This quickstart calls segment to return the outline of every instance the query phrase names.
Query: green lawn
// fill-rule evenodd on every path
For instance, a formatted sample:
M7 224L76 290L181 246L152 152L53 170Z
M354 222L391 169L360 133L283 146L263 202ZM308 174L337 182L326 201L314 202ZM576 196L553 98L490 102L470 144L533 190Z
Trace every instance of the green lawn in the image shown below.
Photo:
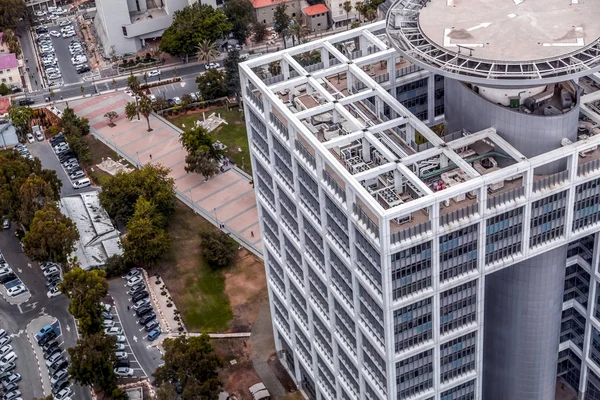
M228 146L226 155L236 163L238 167L250 174L252 173L250 162L250 158L248 140L245 123L241 113L236 109L229 111L225 108L220 108L204 112L207 117L214 112L226 120L228 124L224 124L212 132L213 137ZM195 121L202 118L202 112L191 114L182 114L174 118L169 119L171 123L183 129L182 124L189 128L193 126ZM242 166L242 158L243 160L243 169Z
M222 271L214 271L209 268L200 254L200 248L198 232L205 229L215 229L210 223L194 213L183 203L178 202L175 214L170 220L168 230L172 240L172 248L159 269L163 278L188 330L196 332L222 332L227 330L233 317L229 300L225 292L225 280Z

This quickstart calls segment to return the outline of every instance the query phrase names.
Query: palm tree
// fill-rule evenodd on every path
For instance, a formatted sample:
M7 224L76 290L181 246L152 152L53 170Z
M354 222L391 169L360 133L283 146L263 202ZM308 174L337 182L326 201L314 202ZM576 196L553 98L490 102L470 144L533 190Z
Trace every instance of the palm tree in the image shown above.
M149 117L153 111L151 102L148 98L144 96L139 102L138 109L140 113L144 116L147 121L148 126L148 130L146 131L150 132L153 130L150 125L149 121Z
M343 9L347 14L347 20L349 20L349 14L352 10L352 4L350 0L344 2L342 7ZM350 27L350 23L348 23L348 30Z
M204 61L208 63L213 59L217 58L219 55L215 42L211 40L203 39L197 46L198 61Z
M361 1L359 1L355 3L355 9L357 12L360 20L361 15L362 15L365 10L365 4Z
M125 107L125 110L126 118L130 120L131 121L137 114L139 120L138 108L135 102L128 102Z
M299 44L300 44L303 37L307 36L310 32L309 28L305 25L302 25L298 20L295 20L290 26L290 32L292 37L293 43L295 46L295 42L294 38L296 38Z
M133 73L131 73L131 74L128 78L127 82L127 86L135 93L137 93L140 87L140 83L137 77L133 75Z
M273 76L277 76L277 75L281 74L281 65L279 61L274 61L268 64L268 69L269 73Z
M146 72L144 72L143 77L144 80L146 85L147 85L148 81L148 73Z

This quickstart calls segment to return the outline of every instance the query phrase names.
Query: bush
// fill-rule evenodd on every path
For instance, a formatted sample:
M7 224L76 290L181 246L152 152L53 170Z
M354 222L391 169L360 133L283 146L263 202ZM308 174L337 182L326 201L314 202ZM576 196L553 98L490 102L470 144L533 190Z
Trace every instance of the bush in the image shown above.
M199 233L200 237L201 250L205 259L212 269L219 269L231 265L235 258L237 253L238 244L228 235L221 231L212 230L210 231L202 231Z
M126 274L130 268L125 261L121 255L113 255L107 259L105 267L106 269L107 278L118 277Z

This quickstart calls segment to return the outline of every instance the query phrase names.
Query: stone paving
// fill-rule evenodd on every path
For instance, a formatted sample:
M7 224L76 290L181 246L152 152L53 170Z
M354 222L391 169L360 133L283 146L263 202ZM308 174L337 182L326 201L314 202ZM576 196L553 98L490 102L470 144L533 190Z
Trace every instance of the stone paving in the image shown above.
M154 131L148 133L146 119L142 115L140 120L127 121L125 113L125 105L135 99L123 92L115 92L99 96L87 97L83 99L69 102L69 106L73 108L78 116L89 119L92 132L96 138L102 141L131 163L138 166L148 163L163 165L171 170L170 175L175 181L177 197L203 217L232 235L237 241L257 255L262 256L262 248L255 194L248 176L235 169L220 174L205 182L201 175L185 172L185 152L178 140L181 130L164 119L153 114L150 118L150 125ZM107 111L116 111L119 116L112 121L117 125L111 128L108 119L103 116Z

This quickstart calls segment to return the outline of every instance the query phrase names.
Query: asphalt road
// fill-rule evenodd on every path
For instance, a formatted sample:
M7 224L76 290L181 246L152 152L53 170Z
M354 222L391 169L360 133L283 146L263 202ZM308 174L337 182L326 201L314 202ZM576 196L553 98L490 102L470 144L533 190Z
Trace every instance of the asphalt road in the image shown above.
M137 318L132 310L127 310L127 305L131 306L130 298L125 287L125 280L121 278L117 278L110 281L109 294L113 297L116 309L121 321L123 331L139 365L144 375L151 377L156 368L163 363L160 352L154 347L149 347L150 343L144 338L147 334L142 326L138 325ZM135 375L139 377L139 372L135 370ZM132 363L131 367L136 369L136 365Z
M37 59L35 54L34 45L30 33L26 31L25 24L21 21L17 26L17 32L20 38L20 42L23 55L28 62L27 64L30 68L29 74L33 74L33 78L30 79L32 84L31 91L35 91L43 89L41 76L39 70L36 69L37 65Z
M162 98L167 99L171 99L174 97L181 97L185 94L189 94L198 90L195 81L195 76L189 76L181 79L183 81L175 83L161 86L151 89L151 93L156 96L157 99Z
M30 300L18 306L13 306L0 299L0 326L13 336L12 343L14 349L18 356L16 363L18 372L22 375L22 382L18 385L24 399L31 399L35 397L42 397L42 391L37 364L33 351L26 336L25 329L29 322L41 315L48 314L58 319L61 323L65 348L76 346L77 337L74 320L68 311L68 300L62 295L51 299L47 299L45 281L41 271L36 263L32 263L21 250L19 242L14 233L14 223L12 228L7 231L0 232L0 248L6 260L32 294ZM75 394L74 399L92 399L89 391L78 386L74 386Z
M35 157L39 158L42 164L43 168L48 169L55 170L59 179L62 181L61 196L69 196L78 193L82 193L95 190L98 190L92 186L81 189L74 189L70 180L67 174L50 145L49 141L45 140L44 141L27 144L31 154Z

